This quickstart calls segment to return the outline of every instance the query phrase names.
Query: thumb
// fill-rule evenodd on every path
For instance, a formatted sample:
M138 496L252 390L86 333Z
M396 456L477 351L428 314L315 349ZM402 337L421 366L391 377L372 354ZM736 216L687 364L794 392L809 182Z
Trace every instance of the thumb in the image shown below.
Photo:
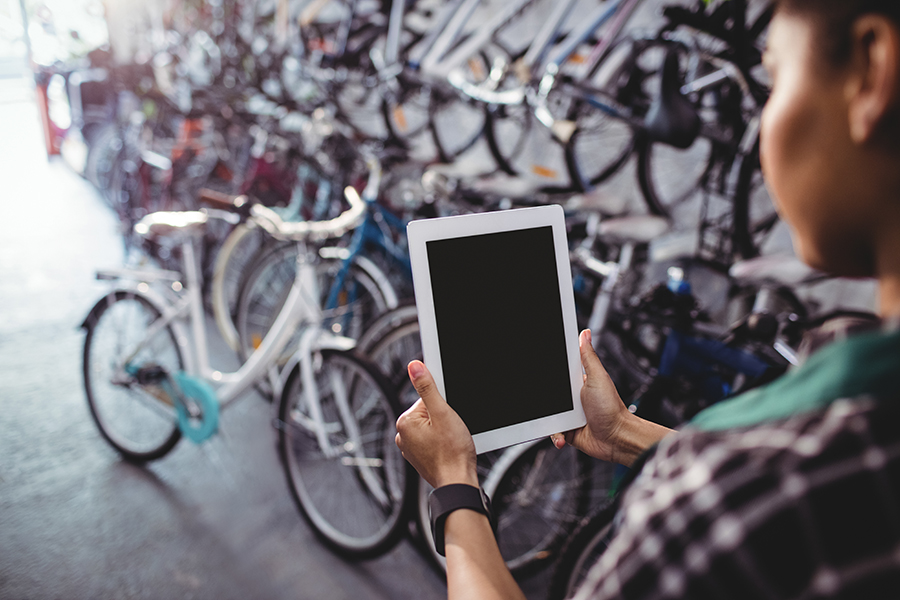
M578 338L578 349L581 354L581 364L587 377L587 381L592 381L597 382L609 379L609 374L606 369L600 361L600 358L594 350L594 346L591 339L591 329L585 329Z
M586 374L589 379L601 376L608 376L603 366L592 345L592 337L590 329L585 329L579 337L579 347L582 364Z
M411 382L431 415L440 411L448 406L438 391L433 377L426 367L421 361L413 360L408 364L408 372Z

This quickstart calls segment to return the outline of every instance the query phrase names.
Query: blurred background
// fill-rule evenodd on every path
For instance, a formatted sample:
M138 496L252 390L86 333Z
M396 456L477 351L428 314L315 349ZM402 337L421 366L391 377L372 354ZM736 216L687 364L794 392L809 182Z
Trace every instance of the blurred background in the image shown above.
M678 427L703 407L784 373L809 353L808 334L870 324L876 307L874 283L830 278L800 265L763 184L758 162L758 115L768 93L758 54L765 42L767 3L760 1L627 0L523 1L516 12L499 1L459 2L357 0L0 0L0 399L0 598L438 598L446 595L442 566L431 546L422 490L404 492L402 522L388 541L362 559L328 541L283 468L285 457L302 451L284 433L298 409L288 397L290 360L273 363L274 374L222 414L216 434L198 444L184 440L161 459L140 465L102 437L85 398L85 319L96 302L119 284L94 277L99 269L173 270L177 280L164 291L181 298L185 256L174 242L135 235L135 225L155 211L222 210L238 194L271 210L286 222L328 219L348 208L342 190L351 185L367 199L366 219L342 237L315 247L331 297L322 300L324 329L353 338L397 411L414 399L402 371L420 353L403 228L408 220L558 202L566 208L579 326L593 328L599 351L631 410ZM608 503L623 470L537 444L482 458L479 467L499 513L501 549L529 598L562 598L578 578L572 569L598 550L577 546L575 531ZM296 255L260 232L239 256L235 226L254 219L236 208L237 217L211 218L197 244L211 364L222 371L234 370L260 345L293 282ZM345 455L345 472L361 469ZM475 40L485 22L497 26ZM216 297L215 277L226 278Z

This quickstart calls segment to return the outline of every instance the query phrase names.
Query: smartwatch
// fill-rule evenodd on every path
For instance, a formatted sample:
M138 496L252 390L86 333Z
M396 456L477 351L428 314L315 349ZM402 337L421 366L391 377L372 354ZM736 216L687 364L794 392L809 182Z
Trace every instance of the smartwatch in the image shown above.
M486 494L481 488L465 484L450 484L434 489L429 496L429 508L431 527L436 551L442 556L445 556L444 525L448 514L458 509L469 509L487 516L496 535L496 525L492 516L490 500Z

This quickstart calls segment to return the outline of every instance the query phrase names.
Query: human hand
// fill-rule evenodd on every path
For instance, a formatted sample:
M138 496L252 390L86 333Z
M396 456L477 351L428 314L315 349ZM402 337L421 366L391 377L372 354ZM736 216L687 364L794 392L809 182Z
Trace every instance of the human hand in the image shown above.
M435 488L452 483L464 483L478 487L475 446L472 437L463 421L439 394L432 376L421 361L412 361L408 367L408 374L420 398L398 418L396 426L398 431L395 440L403 455L424 479Z
M581 399L586 418L587 424L581 428L564 433L553 434L551 438L556 448L561 448L567 443L593 457L610 462L625 462L622 455L621 440L629 422L636 417L629 411L622 401L612 381L600 361L592 346L590 330L584 330L579 337L579 347L582 364L585 370L584 383L581 393Z

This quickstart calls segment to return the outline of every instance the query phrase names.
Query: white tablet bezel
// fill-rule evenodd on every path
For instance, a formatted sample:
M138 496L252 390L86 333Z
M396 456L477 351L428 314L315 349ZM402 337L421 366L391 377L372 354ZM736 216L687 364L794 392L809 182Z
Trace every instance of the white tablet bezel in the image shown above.
M446 397L427 248L427 242L550 226L552 233L559 286L567 361L572 393L572 410L472 435L478 454L581 427L586 423L580 399L583 378L578 345L578 331L563 209L558 204L538 207L411 221L407 228L409 248L424 360L434 378L438 390L452 407L454 399Z

